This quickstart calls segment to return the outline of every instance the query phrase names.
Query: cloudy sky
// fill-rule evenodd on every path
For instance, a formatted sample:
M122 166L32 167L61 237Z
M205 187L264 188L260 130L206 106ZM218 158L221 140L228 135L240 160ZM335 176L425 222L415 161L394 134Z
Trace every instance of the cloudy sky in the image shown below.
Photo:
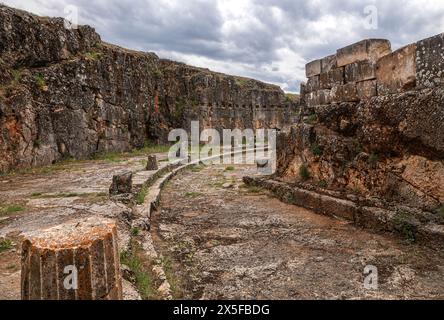
M365 38L385 38L390 40L395 48L444 31L444 0L366 0L362 1L348 0L272 0L0 0L6 4L42 15L55 16L65 16L66 5L78 6L80 24L91 24L101 35L103 40L132 49L156 52L160 57L172 59L222 72L250 77L277 84L288 92L298 92L300 82L305 81L304 66L308 61L334 53L336 49Z

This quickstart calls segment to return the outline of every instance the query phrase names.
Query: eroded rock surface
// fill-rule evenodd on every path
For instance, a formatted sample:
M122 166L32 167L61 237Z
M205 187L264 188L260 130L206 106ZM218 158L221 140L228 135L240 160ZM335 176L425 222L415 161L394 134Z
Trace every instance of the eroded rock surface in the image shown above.
M376 235L356 228L345 221L317 215L306 209L282 203L266 194L263 190L245 187L242 182L242 176L255 176L256 166L237 167L235 171L225 172L225 166L204 167L199 167L179 175L168 184L162 198L160 210L154 215L155 244L164 257L175 298L214 299L406 299L443 298L444 294L442 251L431 250L417 245L407 245L388 235ZM369 265L377 266L379 273L379 290L373 291L364 289L364 268ZM223 187L227 183L231 184L229 188Z
M47 165L64 158L85 158L97 153L112 151L126 151L143 146L147 139L164 143L171 128L190 128L191 120L200 121L201 128L282 128L290 124L297 114L298 101L285 95L279 87L250 79L226 75L172 61L159 59L155 54L131 51L101 42L100 37L92 28L85 26L75 30L65 30L62 19L44 18L0 5L0 172L20 167Z

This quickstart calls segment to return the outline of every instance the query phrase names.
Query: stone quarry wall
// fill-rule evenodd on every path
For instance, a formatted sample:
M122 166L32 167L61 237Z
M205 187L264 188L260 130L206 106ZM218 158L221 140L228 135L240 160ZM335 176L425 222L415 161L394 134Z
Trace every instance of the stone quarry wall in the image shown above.
M378 39L364 40L339 50L333 55L311 62L306 66L307 82L301 86L302 116L289 133L280 135L278 142L278 178L304 185L309 185L342 192L346 195L354 193L433 212L444 204L444 33L412 44L392 52L390 41Z
M171 128L189 128L191 120L200 120L202 128L284 128L292 123L297 115L299 103L297 98L289 98L279 87L254 80L217 73L171 61L159 59L155 54L131 51L102 42L99 35L91 27L81 26L73 31L64 28L62 19L41 17L0 5L0 172L23 167L46 165L65 158L85 158L98 153L113 151L126 151L143 146L147 139L164 143Z

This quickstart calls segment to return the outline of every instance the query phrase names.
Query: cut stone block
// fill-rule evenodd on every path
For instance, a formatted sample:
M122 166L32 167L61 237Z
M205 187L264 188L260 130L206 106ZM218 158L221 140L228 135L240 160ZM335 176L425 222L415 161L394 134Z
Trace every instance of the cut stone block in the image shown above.
M316 91L320 89L320 76L318 75L310 77L309 76L306 87L307 92L312 92Z
M69 222L65 224L44 230L40 230L28 235L22 245L21 295L23 300L122 300L122 283L118 250L116 224L111 220L94 217Z
M410 44L380 59L377 63L377 68L376 73L378 85L378 94L388 94L413 89L416 83L416 44Z
M357 91L357 87L355 83L346 83L348 84L333 87L330 94L330 99L332 103L351 102L356 102L360 101Z
M127 172L125 173L113 176L113 181L109 191L111 195L128 194L132 192L132 176L133 176L131 172Z
M352 82L356 82L376 79L376 63L369 61L365 60L363 61L358 61L351 64L345 66L345 83Z
M357 94L359 99L362 100L368 99L377 95L377 81L375 80L366 80L368 81L363 81L356 84L357 90Z
M154 171L159 169L157 159L158 158L154 155L149 155L148 157L146 169L148 171Z
M321 60L315 60L311 62L310 61L307 65L306 63L306 77L309 78L313 76L318 75L321 73Z
M432 87L442 85L444 84L444 32L436 36L422 40L416 43L416 60L417 72L416 77L418 86L423 87Z
M320 88L323 89L331 89L333 86L342 85L344 84L344 66L339 68L332 69L326 73L322 73L320 76Z
M311 107L316 106L329 104L331 103L330 94L330 90L317 90L319 91L312 92L308 94L307 95L306 100L307 106Z
M336 55L331 55L321 59L321 73L327 73L331 70L337 67L337 62Z
M348 65L357 61L368 60L376 63L378 59L390 53L391 53L391 45L389 41L384 39L366 39L346 47L342 48L338 50L336 55L337 59L337 66L339 67Z

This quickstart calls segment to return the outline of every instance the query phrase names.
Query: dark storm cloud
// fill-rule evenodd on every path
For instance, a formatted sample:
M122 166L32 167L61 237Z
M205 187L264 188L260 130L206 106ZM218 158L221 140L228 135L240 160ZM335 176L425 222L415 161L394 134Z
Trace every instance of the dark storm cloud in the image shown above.
M297 91L300 81L304 81L304 64L309 61L335 52L337 48L365 38L389 38L395 48L443 31L444 25L444 1L440 0L399 0L391 1L375 0L361 1L347 0L313 1L291 0L160 0L2 0L8 4L41 14L63 16L64 7L68 4L78 5L80 12L80 22L93 25L106 41L134 49L157 52L163 56L225 72L234 73L276 83L291 91ZM376 30L366 29L364 7L374 5L378 11L379 24Z

